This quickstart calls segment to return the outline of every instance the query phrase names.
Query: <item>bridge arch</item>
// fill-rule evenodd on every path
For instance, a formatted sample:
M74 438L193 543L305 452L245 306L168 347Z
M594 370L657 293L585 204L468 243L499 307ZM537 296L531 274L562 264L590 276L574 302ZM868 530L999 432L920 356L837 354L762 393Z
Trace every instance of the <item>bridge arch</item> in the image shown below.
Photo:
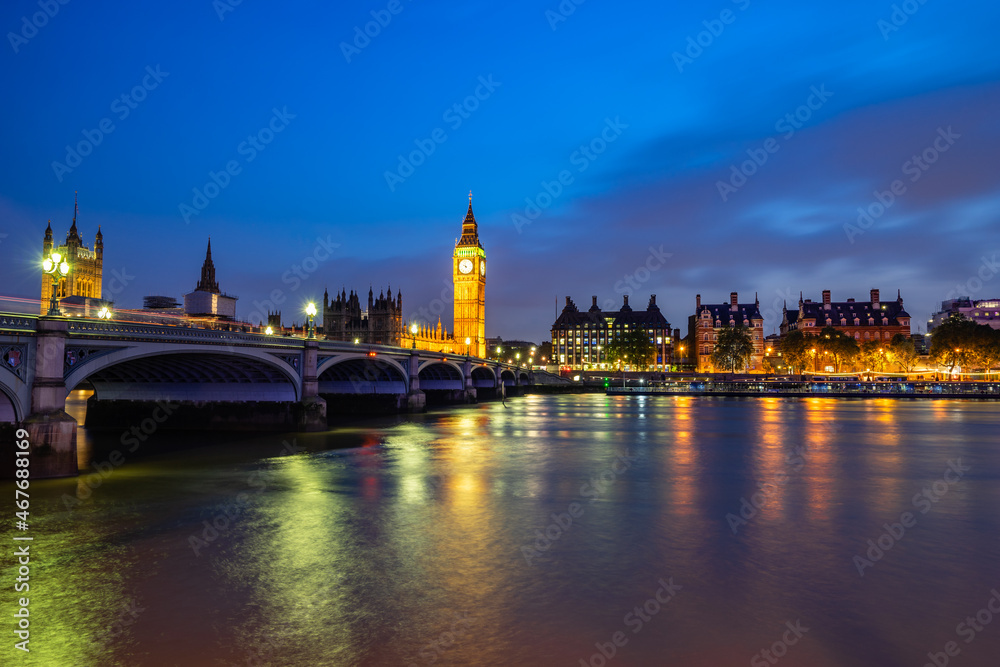
M465 388L464 370L457 364L446 361L431 360L420 365L418 369L420 389L424 391L433 390L461 390Z
M247 348L186 345L153 350L139 346L116 350L79 365L67 374L65 379L67 393L86 379L93 385L97 400L184 400L228 402L249 400L282 402L301 400L301 384L298 371L289 362L266 351Z
M515 374L512 370L508 369L503 369L500 374L500 379L503 384L507 386L515 386L517 383L517 378Z
M497 380L496 375L493 369L487 366L480 365L473 367L471 374L472 378L472 383L475 388L493 388L497 387Z
M24 419L23 409L20 405L16 392L15 392L2 383L0 383L0 422L18 422Z
M397 361L386 356L372 357L360 354L345 354L332 357L321 362L317 370L317 376L319 383L319 394L405 394L408 389L407 373Z

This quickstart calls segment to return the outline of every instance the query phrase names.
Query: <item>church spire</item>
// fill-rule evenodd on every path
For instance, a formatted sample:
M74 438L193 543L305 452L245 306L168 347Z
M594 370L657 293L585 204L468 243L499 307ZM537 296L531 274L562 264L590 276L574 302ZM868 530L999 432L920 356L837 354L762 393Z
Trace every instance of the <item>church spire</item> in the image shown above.
M461 237L456 245L463 246L471 246L482 247L478 235L478 225L473 213L472 204L472 193L470 189L469 196L469 205L466 216L463 222L462 233Z
M214 263L212 259L210 237L209 237L206 257L202 267L201 278L198 283L196 289L198 291L205 291L216 294L220 293L219 285L216 281Z
M67 242L71 239L81 242L77 227L78 209L78 193L75 193L74 212L72 223L67 238Z

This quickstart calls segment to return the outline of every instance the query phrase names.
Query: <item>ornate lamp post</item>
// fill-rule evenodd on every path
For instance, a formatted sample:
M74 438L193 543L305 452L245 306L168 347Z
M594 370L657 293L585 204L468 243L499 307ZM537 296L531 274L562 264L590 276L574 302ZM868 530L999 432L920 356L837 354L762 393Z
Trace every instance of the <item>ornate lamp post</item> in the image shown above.
M416 349L416 339L418 331L418 326L416 322L412 322L410 328L410 332L412 336L412 349Z
M266 327L265 332L266 335L273 335L274 332L272 327L270 325Z
M306 308L306 313L309 317L308 326L308 338L313 339L315 338L315 333L314 318L317 313L316 305L310 301Z
M465 356L469 357L470 355L471 338L470 337L466 337L465 339L465 343L467 348L467 355Z
M104 306L98 311L97 315L99 319L110 320L112 316L112 310L106 306Z
M60 279L68 275L70 268L68 264L58 252L52 252L49 257L44 259L42 265L43 271L52 276L52 287L49 307L48 316L56 316L60 315L57 297L57 293Z

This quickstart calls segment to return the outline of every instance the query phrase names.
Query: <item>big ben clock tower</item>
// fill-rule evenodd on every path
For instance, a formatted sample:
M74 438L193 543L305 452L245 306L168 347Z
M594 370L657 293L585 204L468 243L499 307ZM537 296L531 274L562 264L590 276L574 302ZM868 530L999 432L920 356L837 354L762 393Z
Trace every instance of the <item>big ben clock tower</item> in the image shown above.
M454 306L454 338L456 345L456 351L465 351L465 339L470 339L468 354L484 359L486 355L485 320L485 290L486 268L485 253L478 236L478 229L471 205L472 193L469 193L469 206L463 225L462 236L456 243L453 258Z

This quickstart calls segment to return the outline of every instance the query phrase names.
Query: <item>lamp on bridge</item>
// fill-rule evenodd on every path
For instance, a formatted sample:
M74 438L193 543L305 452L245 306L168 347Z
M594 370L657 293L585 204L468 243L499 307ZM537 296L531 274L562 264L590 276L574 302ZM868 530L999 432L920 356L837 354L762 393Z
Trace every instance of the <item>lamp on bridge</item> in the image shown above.
M316 307L314 303L310 302L306 308L306 313L309 317L308 328L308 338L313 339L315 338L315 331L314 318L317 313Z
M470 337L466 337L465 342L467 349L467 357L471 356L470 355L471 338Z
M416 322L412 322L410 327L410 331L413 339L412 344L412 349L416 349L416 339L418 331L418 326Z
M102 308L98 311L97 315L99 319L110 320L112 316L112 310L106 306L102 306Z
M273 335L274 332L272 327L270 325L266 327L265 332L266 335Z
M56 316L60 314L58 305L57 296L60 279L68 274L70 269L69 265L58 252L52 252L50 256L44 259L42 265L44 272L51 275L53 281L49 307L48 316Z

